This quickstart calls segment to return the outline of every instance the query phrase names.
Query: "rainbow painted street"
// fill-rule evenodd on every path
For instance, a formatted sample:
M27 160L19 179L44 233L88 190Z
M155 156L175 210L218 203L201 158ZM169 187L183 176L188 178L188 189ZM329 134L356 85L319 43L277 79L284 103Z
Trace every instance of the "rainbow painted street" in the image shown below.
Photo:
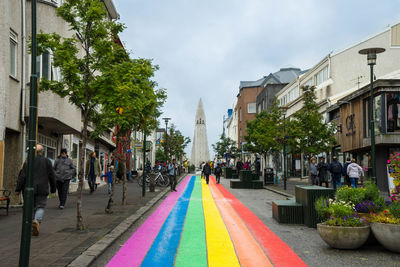
M215 183L215 179L211 177L209 186L198 176L187 176L177 188L178 192L172 192L126 242L107 265L108 267L125 266L180 266L184 267L191 266L283 266L306 266L299 256L258 218L223 186Z

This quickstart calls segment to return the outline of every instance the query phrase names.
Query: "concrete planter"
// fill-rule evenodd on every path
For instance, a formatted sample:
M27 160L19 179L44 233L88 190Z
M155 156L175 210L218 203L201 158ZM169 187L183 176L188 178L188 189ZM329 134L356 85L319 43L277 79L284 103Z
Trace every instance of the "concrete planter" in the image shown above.
M323 223L319 223L317 226L317 230L321 238L330 246L334 248L341 249L356 249L362 246L367 240L370 234L370 226L349 227L339 226L329 226Z
M394 224L376 223L372 223L371 226L372 231L378 241L382 246L391 251L394 252L400 253L400 225Z

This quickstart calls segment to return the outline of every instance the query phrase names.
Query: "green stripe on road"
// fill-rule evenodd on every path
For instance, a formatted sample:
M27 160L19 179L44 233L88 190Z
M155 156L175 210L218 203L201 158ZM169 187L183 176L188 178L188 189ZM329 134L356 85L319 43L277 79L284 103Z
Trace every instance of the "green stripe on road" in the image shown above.
M204 216L202 202L202 190L200 177L196 177L195 185L191 196L181 239L175 261L175 267L182 267L192 266L196 267L207 266L207 261L206 238Z

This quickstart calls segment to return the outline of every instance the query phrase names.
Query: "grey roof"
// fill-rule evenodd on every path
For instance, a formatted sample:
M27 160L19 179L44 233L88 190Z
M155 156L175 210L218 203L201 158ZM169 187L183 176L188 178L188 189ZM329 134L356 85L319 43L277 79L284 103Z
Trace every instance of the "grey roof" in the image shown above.
M304 73L306 71L302 71L298 68L292 67L288 68L281 68L278 72L272 73L267 76L255 81L240 81L240 84L239 89L245 88L248 87L256 87L263 86L268 83L269 84L285 84L289 83L299 76L300 75Z

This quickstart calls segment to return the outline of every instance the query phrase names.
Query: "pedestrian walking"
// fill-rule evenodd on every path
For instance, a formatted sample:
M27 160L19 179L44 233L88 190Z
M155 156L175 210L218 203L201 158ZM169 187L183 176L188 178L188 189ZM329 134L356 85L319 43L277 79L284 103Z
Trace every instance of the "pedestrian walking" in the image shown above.
M347 173L350 178L351 185L353 188L357 188L358 180L363 171L360 165L357 164L355 159L354 158L351 160L351 164L348 165L347 169Z
M40 224L42 222L49 193L49 184L50 186L50 193L56 193L56 182L55 173L51 161L43 156L43 146L37 144L36 149L37 155L35 156L34 163L33 183L34 193L34 215L32 225L32 236L39 236ZM19 195L21 191L23 192L26 186L26 180L28 173L28 165L26 161L23 167L18 178L16 189L16 194Z
M216 181L218 185L220 182L220 177L222 173L222 168L221 168L219 163L217 163L217 167L216 165L214 172L216 176Z
M351 163L351 161L349 157L348 158L347 156L346 161L344 164L344 174L345 174L344 178L344 182L347 186L351 186L350 178L347 173L347 169L348 167Z
M171 191L173 191L177 192L176 188L177 182L176 172L177 172L176 168L177 168L176 164L176 160L174 158L172 162L169 162L168 167L169 178L170 180Z
M208 163L204 165L203 170L204 175L206 180L206 183L209 184L209 176L211 173L211 168L209 163Z
M102 177L106 177L107 178L108 188L108 194L110 194L112 189L113 173L113 166L108 165L107 167L107 171L106 174L102 175Z
M243 164L239 158L236 164L236 169L239 175L240 171L241 170L243 169Z
M206 163L204 162L202 162L200 166L202 167L200 167L201 169L201 178L204 179L205 178L203 170Z
M310 170L310 174L312 185L318 185L318 170L317 168L316 159L314 158L311 159Z
M99 161L96 157L96 153L94 152L93 151L90 155L90 157L86 162L86 175L90 189L90 195L91 193L92 195L96 188L96 177L100 175L101 174L101 170Z
M55 162L54 166L56 178L56 184L58 193L59 201L59 208L64 209L67 198L69 187L70 181L76 174L76 169L72 161L67 155L67 151L64 147L61 151L60 155Z
M322 186L322 182L323 184L324 182L327 189L329 187L328 176L328 170L329 166L325 161L325 157L321 157L320 160L320 161L317 166L319 183L319 186Z
M260 178L261 172L261 167L260 158L257 158L255 164L255 170L258 178L259 176Z
M342 164L339 162L336 156L333 156L332 161L329 166L329 170L331 174L333 187L334 190L341 186L341 178L343 173L344 173Z

